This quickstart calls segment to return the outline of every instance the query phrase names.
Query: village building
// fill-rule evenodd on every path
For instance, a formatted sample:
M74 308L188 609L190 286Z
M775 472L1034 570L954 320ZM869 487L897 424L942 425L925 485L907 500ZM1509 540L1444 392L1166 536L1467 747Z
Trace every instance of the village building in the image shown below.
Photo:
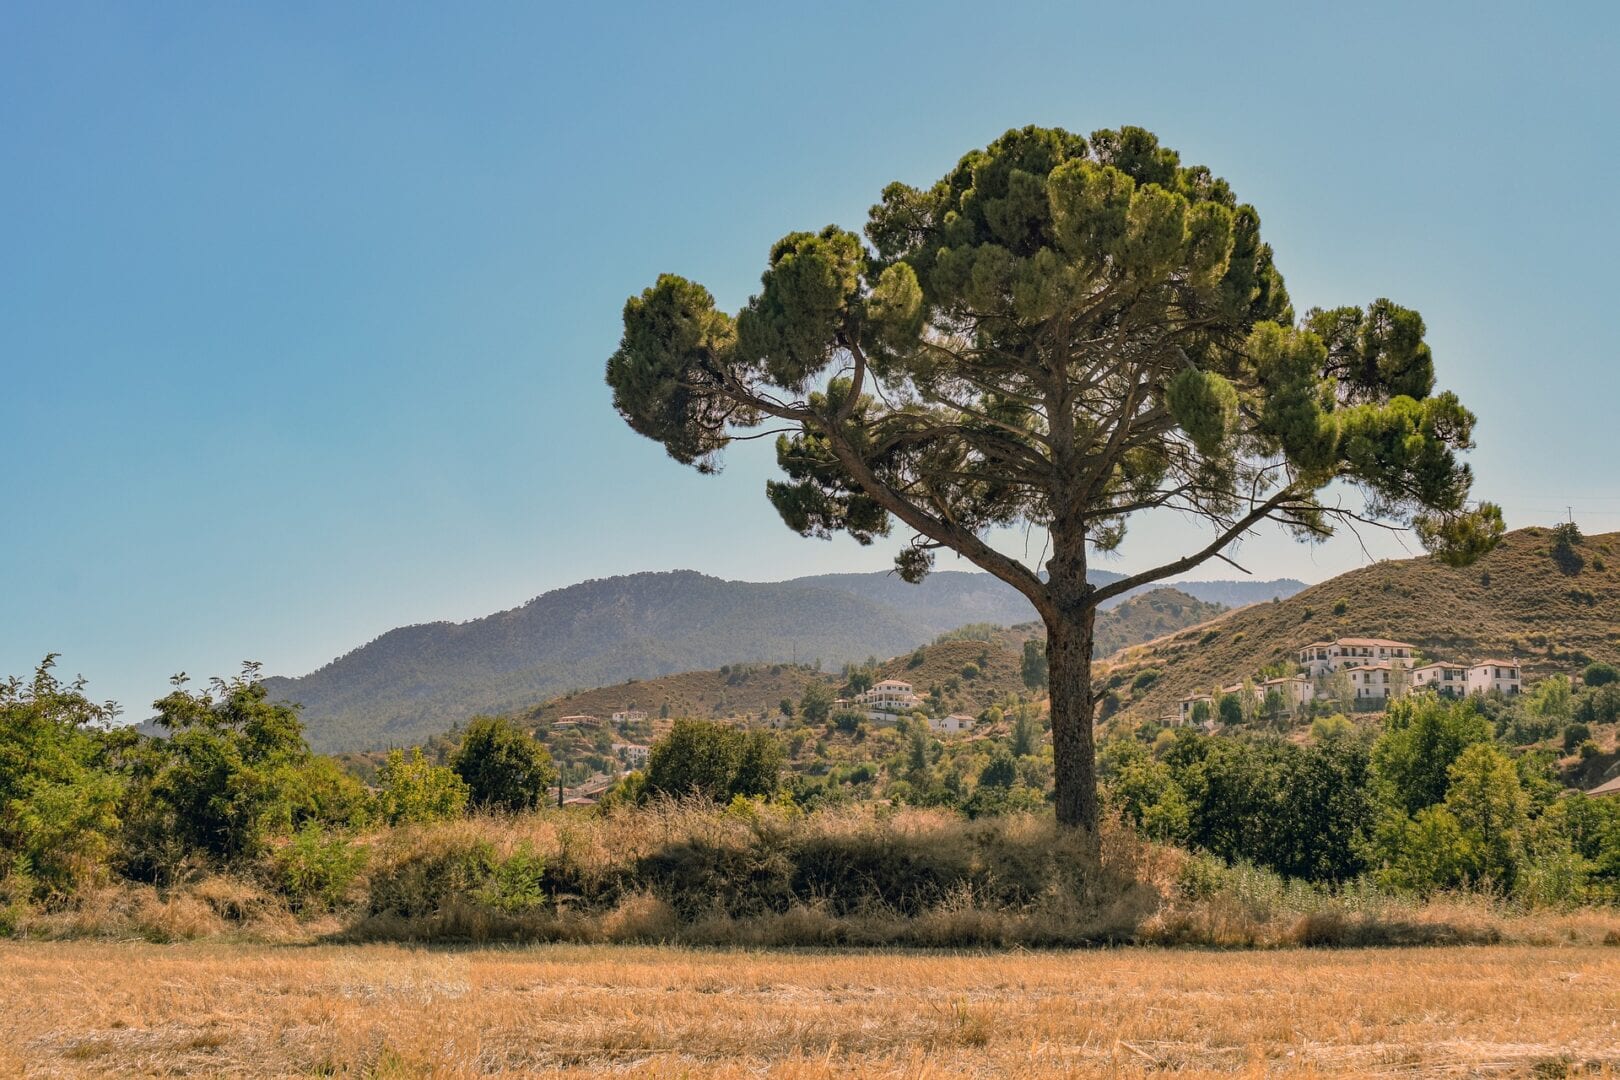
M1378 662L1407 667L1412 665L1415 647L1411 644L1387 639L1348 637L1327 641L1314 642L1300 649L1298 655L1300 664L1313 679L1350 666Z
M1190 696L1181 700L1178 706L1177 718L1180 725L1186 726L1194 723L1194 714L1200 702L1208 704L1208 719L1204 722L1206 727L1213 727L1216 719L1216 701L1212 695L1204 694Z
M614 743L611 748L630 769L643 769L647 764L650 753L650 748L644 745L628 743Z
M1348 677L1356 699L1360 701L1376 700L1381 701L1402 696L1406 684L1404 667L1387 660L1378 660L1345 667L1344 671Z
M1620 796L1620 776L1617 776L1584 793L1590 797L1613 797Z
M1425 664L1412 670L1412 689L1431 689L1444 696L1457 697L1463 696L1468 692L1467 683L1468 666L1460 664L1445 662Z
M575 714L561 717L552 723L552 729L565 729L583 727L602 727L602 721L596 716L585 714Z
M974 717L963 714L952 714L942 718L930 718L926 721L931 729L941 734L958 734L971 731L977 722Z
M611 719L614 724L619 725L642 722L648 719L648 715L645 711L632 708L611 713Z
M1493 692L1509 695L1519 694L1522 689L1522 672L1518 662L1499 660L1482 660L1469 667L1467 674L1468 693L1481 695Z
M922 700L914 691L911 684L902 680L888 679L877 682L869 689L857 695L854 700L857 706L865 710L871 720L912 712L921 706Z
M1266 679L1257 686L1263 702L1269 692L1276 691L1282 698L1285 715L1296 715L1315 698L1315 689L1311 679L1298 675Z

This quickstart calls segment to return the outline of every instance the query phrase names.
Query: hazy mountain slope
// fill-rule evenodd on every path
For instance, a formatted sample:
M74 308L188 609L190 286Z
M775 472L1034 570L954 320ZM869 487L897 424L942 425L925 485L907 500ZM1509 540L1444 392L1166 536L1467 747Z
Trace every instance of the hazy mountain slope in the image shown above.
M992 622L1011 625L1033 619L1034 611L1018 592L987 573L942 570L932 574L919 585L910 585L892 573L828 574L795 579L792 583L835 588L904 607L921 618L940 623L936 633L971 622ZM1201 602L1233 607L1291 596L1305 588L1305 583L1291 578L1259 581L1235 580L1176 582L1169 586ZM1107 585L1125 576L1111 571L1092 569L1087 576L1097 586ZM1111 607L1164 586L1154 584L1132 591L1106 605Z
M1471 568L1453 569L1429 557L1387 561L1346 573L1275 604L1256 604L1150 644L1127 649L1116 660L1107 680L1125 700L1124 717L1134 720L1150 719L1172 711L1181 696L1241 680L1267 664L1292 660L1304 644L1344 636L1378 636L1412 642L1430 659L1462 661L1502 657L1522 661L1529 679L1560 671L1573 674L1592 659L1620 663L1620 534L1590 536L1575 546L1573 560L1555 553L1549 530L1531 528L1510 533L1500 546ZM1157 668L1161 677L1135 697L1128 689L1136 671Z
M463 623L438 622L398 628L300 678L275 677L266 680L273 697L300 703L312 743L319 749L365 749L414 741L478 714L526 708L566 691L742 662L822 661L825 666L900 654L946 630L973 622L1008 624L1029 621L1035 613L1020 594L986 574L945 570L914 586L886 573L825 575L775 583L729 582L690 571L638 574L591 581L545 594L519 607ZM1274 593L1287 591L1297 582L1263 583ZM1200 583L1223 591L1241 583ZM1097 581L1115 579L1103 571Z
M900 612L846 592L784 584L728 582L691 572L634 575L588 582L546 594L518 608L461 624L433 623L396 629L300 679L266 679L272 697L301 703L312 744L319 749L359 749L410 742L478 713L525 707L569 689L596 686L739 661L820 658L829 666L870 654L889 655L912 647L919 636L915 623Z

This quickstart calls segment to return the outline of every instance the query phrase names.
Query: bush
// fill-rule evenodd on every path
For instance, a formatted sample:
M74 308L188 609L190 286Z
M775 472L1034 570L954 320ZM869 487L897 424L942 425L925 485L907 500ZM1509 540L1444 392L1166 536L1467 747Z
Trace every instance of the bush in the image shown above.
M1600 662L1595 662L1586 667L1583 673L1583 681L1588 688L1595 688L1620 682L1620 669L1611 664Z
M1131 683L1131 689L1135 692L1145 691L1153 686L1161 676L1158 669L1148 668L1136 674Z
M1586 723L1574 722L1564 728L1562 739L1563 750L1567 754L1573 753L1581 744L1590 740L1591 736L1591 729Z
M846 709L835 713L832 719L832 724L835 729L845 734L854 734L861 729L865 719L864 715L855 711Z
M272 856L272 869L276 887L299 909L336 905L342 900L365 866L368 851L340 835L331 834L312 821L299 830L288 844Z
M378 773L378 808L382 819L390 824L425 823L459 817L464 813L469 799L468 785L451 768L433 765L424 758L420 747L412 747L409 755L397 749L390 752Z
M1332 605L1332 613L1336 616L1342 616L1346 614L1349 607L1349 600L1341 598Z
M770 796L778 790L784 757L780 744L768 731L744 732L731 726L709 721L678 720L667 737L655 744L651 751L643 790L646 797L662 795L674 797L699 796L727 803L735 796Z
M527 843L523 843L513 854L495 864L486 881L476 892L477 899L486 906L507 914L523 914L543 907L547 898L544 890L545 860Z

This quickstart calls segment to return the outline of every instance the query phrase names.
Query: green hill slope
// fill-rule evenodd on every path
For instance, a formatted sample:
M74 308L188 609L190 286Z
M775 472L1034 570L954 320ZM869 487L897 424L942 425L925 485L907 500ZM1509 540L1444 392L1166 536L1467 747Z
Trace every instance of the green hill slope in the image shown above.
M1122 719L1140 721L1167 714L1184 695L1240 680L1275 662L1292 662L1299 648L1311 642L1345 636L1387 637L1413 643L1430 659L1464 661L1498 657L1520 660L1529 680L1556 672L1574 673L1591 660L1620 661L1620 532L1586 537L1566 557L1555 550L1550 530L1533 528L1511 532L1498 548L1474 566L1455 570L1429 557L1382 562L1350 572L1275 603L1253 605L1114 656L1102 674L1123 700ZM1159 670L1159 678L1140 692L1129 691L1136 674L1150 668Z

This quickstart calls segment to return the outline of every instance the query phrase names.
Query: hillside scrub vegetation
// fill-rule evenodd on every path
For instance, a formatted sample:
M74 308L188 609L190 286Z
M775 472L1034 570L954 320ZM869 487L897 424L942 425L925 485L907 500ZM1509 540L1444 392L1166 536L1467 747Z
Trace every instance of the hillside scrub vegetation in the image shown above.
M655 748L646 774L632 774L596 809L524 810L544 770L494 772L527 778L512 800L473 800L470 761L493 746L495 764L544 762L509 724L487 724L439 764L416 748L390 754L373 790L306 747L295 711L268 701L252 670L198 692L180 685L157 705L164 739L114 727L78 685L58 682L48 661L30 679L0 683L0 926L25 935L108 933L163 937L235 932L287 937L724 941L764 944L1074 944L1105 940L1283 944L1308 931L1312 941L1475 940L1522 932L1607 897L1620 876L1620 801L1563 794L1551 756L1504 743L1514 726L1501 703L1420 699L1401 704L1377 730L1325 722L1306 744L1267 735L1216 738L1187 731L1108 743L1102 757L1106 818L1099 854L1056 826L1050 810L1049 755L1038 710L1017 706L983 738L938 740L917 722L838 739L891 748L875 762L810 781L793 772L790 739L709 722L682 721ZM1582 696L1555 691L1533 697L1577 709Z

